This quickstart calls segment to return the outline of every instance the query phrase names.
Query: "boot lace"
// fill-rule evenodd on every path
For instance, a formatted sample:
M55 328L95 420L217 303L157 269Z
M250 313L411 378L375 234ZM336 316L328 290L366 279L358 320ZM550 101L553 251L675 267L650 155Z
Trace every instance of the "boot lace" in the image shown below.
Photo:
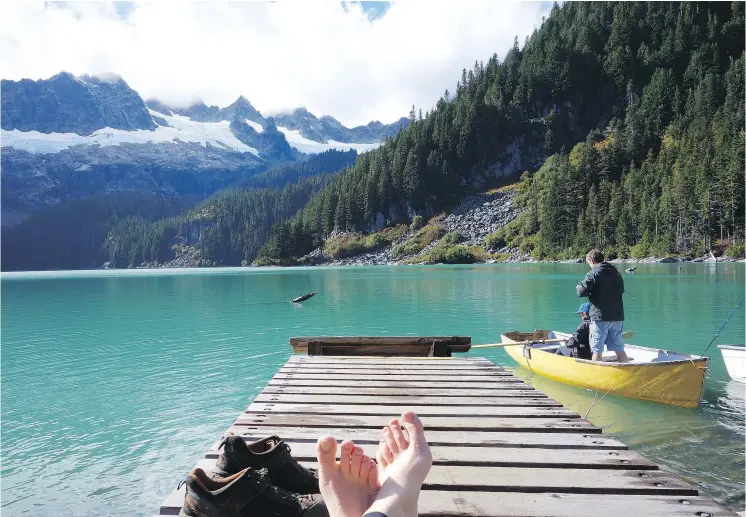
M317 470L315 469L305 467L296 461L292 456L291 451L291 447L287 443L283 443L284 446L289 456L291 461L288 463L291 463L295 469L305 475L309 475L317 478Z

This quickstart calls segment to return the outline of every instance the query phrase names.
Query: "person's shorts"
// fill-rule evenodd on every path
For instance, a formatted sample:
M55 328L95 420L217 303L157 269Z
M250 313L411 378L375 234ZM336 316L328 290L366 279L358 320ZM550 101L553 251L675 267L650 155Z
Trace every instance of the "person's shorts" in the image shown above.
M609 351L618 352L624 351L623 330L623 321L591 321L589 326L590 330L589 337L590 345L593 353L602 353L605 345Z

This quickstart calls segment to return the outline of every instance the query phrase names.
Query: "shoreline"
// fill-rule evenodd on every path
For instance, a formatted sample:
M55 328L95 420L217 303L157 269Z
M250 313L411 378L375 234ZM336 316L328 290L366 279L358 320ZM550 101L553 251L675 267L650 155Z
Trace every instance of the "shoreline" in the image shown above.
M702 263L714 264L725 263L745 263L746 259L739 259L728 257L720 257L716 259L709 257L699 257L692 259L683 259L679 257L647 257L640 259L629 258L623 259L614 259L607 261L612 264L669 264ZM333 260L315 263L297 264L298 266L323 267L358 266L364 267L377 265L384 266L431 265L438 265L425 263L407 264L401 261L387 262L367 261L362 255L338 260ZM477 262L473 264L585 264L585 259L580 257L572 259L542 260L532 258L528 255L518 257L512 257L502 260L490 260L483 262ZM288 267L286 266L257 266L261 267Z
M401 267L424 266L480 266L506 264L576 264L585 263L579 259L574 260L546 260L520 261L514 260L490 262L476 262L471 264L358 264L360 265L331 263L317 264L298 264L290 266L197 266L179 267L164 265L147 267L127 268L58 269L42 269L38 270L30 269L7 271L0 271L1 277L8 278L28 274L35 274L46 276L56 273L99 272L138 271L156 272L170 270L177 271L218 270L230 270L251 269L262 270L312 268L369 267ZM746 259L729 259L714 261L679 260L674 262L655 262L644 259L617 259L608 262L615 264L706 264L714 265L746 263Z
M300 267L311 267L315 268L332 267L359 267L382 266L399 266L403 267L437 265L483 265L506 264L585 264L585 258L554 260L540 260L529 257L513 258L502 260L490 260L483 262L456 264L439 263L435 264L417 263L406 263L402 261L383 262L377 261L367 261L357 256L344 259L314 263L300 263L291 265L233 266L176 266L168 264L146 267L100 269L107 270L132 270L139 269L146 270L169 269L205 269L228 268L242 269L246 268L259 269L284 269ZM607 261L612 264L673 264L698 263L715 264L746 263L746 259L736 259L729 257L721 257L714 260L710 257L706 259L700 257L693 259L683 259L679 257L648 257L641 259L614 259Z
M274 269L309 268L363 267L377 266L386 267L396 266L403 267L437 265L477 265L522 264L582 264L586 262L583 258L556 260L539 260L528 257L522 258L511 258L503 260L493 260L468 264L427 264L423 263L415 264L408 264L401 262L362 262L354 257L336 261L331 261L315 263L297 264L284 266L274 265L255 266L251 265L222 265L212 266L178 265L167 263L156 265L152 264L146 267L126 268L111 268L103 267L84 269L60 270L23 270L1 271L2 276L29 273L51 273L94 271L127 271L190 270L237 269L259 269L263 270ZM636 264L695 264L699 263L716 265L721 264L746 263L746 258L736 259L729 257L720 257L714 260L709 256L706 260L701 257L693 259L683 259L679 257L668 257L662 258L648 257L641 259L614 259L607 261L613 265Z

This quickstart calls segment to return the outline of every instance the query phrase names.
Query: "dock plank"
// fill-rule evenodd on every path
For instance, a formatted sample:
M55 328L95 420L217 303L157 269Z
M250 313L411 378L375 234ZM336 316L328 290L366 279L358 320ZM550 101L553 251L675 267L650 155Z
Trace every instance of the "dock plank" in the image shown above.
M385 377L401 376L410 377L423 377L448 380L454 378L466 377L470 380L477 380L485 378L506 377L511 378L515 377L508 372L496 369L492 370L486 368L469 370L465 369L444 371L440 370L435 371L418 368L408 369L378 368L340 368L282 367L277 374L287 375L322 376L327 375L340 376L356 376Z
M536 390L502 389L469 389L447 388L410 388L405 391L408 395L423 397L448 397L455 396L486 397L517 397L542 398L541 393ZM368 395L391 396L400 395L404 390L395 386L390 387L333 387L333 393L337 396L342 397L348 395ZM286 385L275 385L269 384L262 393L304 394L309 392L309 387Z
M611 450L626 450L627 446L619 441L602 434L565 432L547 428L545 432L520 432L470 431L455 430L451 431L428 431L428 444L433 445L458 445L472 447L534 447L572 449L585 448ZM319 436L331 433L328 428L268 426L254 426L234 425L228 429L235 434L241 435L250 440L256 440L275 435L289 441L316 442ZM349 439L361 443L378 444L381 436L381 431L377 429L351 428L335 428L333 434L340 440Z
M737 515L721 507L713 501L703 497L659 495L633 495L546 493L533 494L517 493L430 491L421 495L418 504L418 517L448 516L453 517L623 517L637 516L680 517L708 516L715 517L733 517Z
M462 390L485 389L516 390L536 390L532 386L516 379L508 381L500 381L492 380L484 382L454 382L442 381L437 383L427 380L374 380L332 379L274 378L268 384L272 386L332 387L375 387L386 388L390 387L403 388L434 389L457 389Z
M429 497L431 491L505 493L503 492L530 494L545 493L560 494L651 495L664 495L686 497L697 497L697 490L690 485L661 471L611 470L596 470L591 477L587 471L576 469L564 469L559 476L557 469L501 467L438 466L434 464L425 480L421 499ZM181 507L186 490L182 487L173 491L161 507L161 512ZM204 459L198 463L199 468L209 472L217 460ZM319 468L316 462L301 462L307 467Z
M536 494L514 493L479 492L427 491L421 495L418 505L418 517L527 517L628 517L632 515L647 515L659 517L688 517L701 516L724 517L737 517L737 514L721 507L711 500L704 497L659 495L615 495L540 493ZM161 508L160 515L178 515L180 500L184 498L176 492L171 495Z
M475 417L422 417L423 423L429 431L472 430L486 430L502 432L516 432L520 431L543 432L550 429L563 432L600 433L600 429L593 426L587 421L579 418L556 417L510 418L480 416ZM295 414L263 414L241 414L234 425L306 427L333 429L339 427L369 429L381 429L391 421L391 416L375 415L366 416L354 415Z
M377 405L384 404L394 406L400 406L398 413L402 411L401 406L423 405L423 398L416 396L396 394L391 396L371 395L350 395L339 397L332 393L316 394L300 393L286 394L261 392L254 400L258 402L288 402L333 404L343 407L349 405ZM511 394L503 398L496 398L484 399L460 396L452 396L445 398L428 399L426 406L431 407L480 407L484 406L495 407L508 407L512 406L531 407L563 407L560 403L547 397L537 390L535 396L518 398Z
M287 364L318 365L357 365L370 366L370 365L393 366L418 366L422 365L428 368L439 368L466 367L473 368L477 367L498 368L494 363L482 358L473 358L466 359L441 357L427 358L412 358L365 356L344 357L322 356L291 356Z
M657 465L634 451L620 450L575 449L570 453L562 449L546 449L513 447L493 448L453 446L431 446L434 465L494 466L521 467L533 468L538 467L554 468L658 470ZM316 461L316 442L285 441L291 448L293 457L300 461ZM374 457L378 446L377 444L359 444L369 456ZM207 453L206 457L217 458L220 453L217 441Z
M439 364L431 366L429 362L422 365L410 364L376 364L369 362L348 364L342 363L329 364L325 365L318 363L302 363L288 364L283 367L283 370L294 371L316 370L323 366L324 369L337 371L348 370L364 370L370 372L382 371L380 372L397 371L415 372L426 373L443 373L443 375L452 375L456 372L468 372L476 374L488 373L513 375L506 370L497 366L490 366L471 363L451 364Z
M506 418L515 417L525 418L540 417L579 417L577 413L563 407L492 406L473 406L469 407L449 406L409 405L406 410L415 411L420 417L441 416L498 416ZM309 413L325 415L332 419L337 415L383 415L389 418L402 412L402 408L394 405L342 405L330 403L322 404L282 403L269 403L255 402L250 405L245 412L250 413L294 414L301 413Z
M530 468L479 466L437 466L433 465L423 485L423 490L446 491L476 491L495 492L540 493L608 494L697 496L698 492L692 485L664 471L638 470L598 470L589 475L588 470L574 469ZM316 461L302 462L308 468L319 468Z
M274 379L335 380L383 381L409 381L428 382L433 384L450 383L490 382L495 383L522 383L523 381L511 375L469 375L465 374L449 376L447 377L437 373L416 376L395 371L385 371L377 373L320 373L293 372L287 373L281 371L274 375Z

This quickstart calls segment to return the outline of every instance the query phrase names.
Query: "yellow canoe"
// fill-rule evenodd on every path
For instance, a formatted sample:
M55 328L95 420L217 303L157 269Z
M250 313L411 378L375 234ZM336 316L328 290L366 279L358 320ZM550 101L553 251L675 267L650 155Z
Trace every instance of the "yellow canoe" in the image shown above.
M569 350L561 343L538 343L524 345L508 346L504 349L520 365L540 375L578 387L597 390L599 395L609 394L684 407L697 408L701 402L704 380L707 370L708 358L704 357L633 345L625 345L630 363L616 363L616 355L605 351L603 363L569 357L562 354ZM532 333L511 332L501 335L503 344L554 339L568 339L572 334L543 330L537 330Z

